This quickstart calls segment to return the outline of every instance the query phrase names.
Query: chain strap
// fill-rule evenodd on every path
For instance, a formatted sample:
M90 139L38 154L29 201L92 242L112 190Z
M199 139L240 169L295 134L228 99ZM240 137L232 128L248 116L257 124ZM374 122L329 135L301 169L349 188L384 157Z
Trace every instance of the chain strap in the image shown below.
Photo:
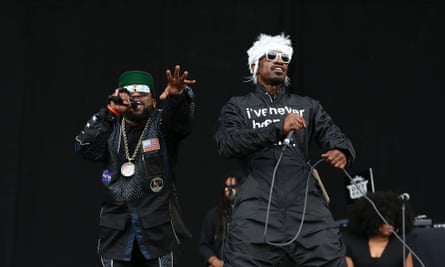
M151 118L148 119L142 132L140 136L135 149L131 157L130 156L129 150L128 141L127 137L125 123L126 125L125 119L126 118L122 117L121 130L123 138L125 151L126 159L129 161L134 161L136 158L138 152L142 144L142 140L144 136L149 124L150 124Z

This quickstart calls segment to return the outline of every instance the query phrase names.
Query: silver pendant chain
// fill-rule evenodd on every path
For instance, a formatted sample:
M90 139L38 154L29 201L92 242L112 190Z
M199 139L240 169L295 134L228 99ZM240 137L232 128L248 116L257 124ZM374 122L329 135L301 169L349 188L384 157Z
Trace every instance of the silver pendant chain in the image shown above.
M130 156L128 142L127 137L125 123L126 125L125 119L123 116L121 126L121 130L123 138L125 151L126 159L130 162L134 161L141 146L142 142L142 140L144 136L149 124L150 124L151 118L148 119L142 132L140 136L135 149L131 157Z

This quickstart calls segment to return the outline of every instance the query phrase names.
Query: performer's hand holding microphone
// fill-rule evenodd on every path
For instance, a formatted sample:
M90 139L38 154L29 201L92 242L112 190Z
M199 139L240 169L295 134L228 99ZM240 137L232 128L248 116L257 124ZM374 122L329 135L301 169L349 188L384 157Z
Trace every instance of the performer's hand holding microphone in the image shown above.
M130 108L135 108L140 104L139 102L132 99L130 95L130 92L124 88L116 88L112 94L108 96L108 100L109 102L107 106L107 108L113 115L117 116L125 111Z
M304 119L304 117L294 113L290 113L284 118L283 127L283 132L287 134L283 142L286 147L288 145L293 141L294 135L296 133L303 128L306 128L306 123Z

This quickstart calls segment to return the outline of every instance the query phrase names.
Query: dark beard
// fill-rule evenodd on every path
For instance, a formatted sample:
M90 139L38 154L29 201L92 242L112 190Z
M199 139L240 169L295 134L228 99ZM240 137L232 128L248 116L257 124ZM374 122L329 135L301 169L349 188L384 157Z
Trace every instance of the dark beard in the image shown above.
M272 78L268 80L269 84L269 85L276 86L280 85L284 83L284 80L283 79L278 77L273 77L275 78Z
M128 110L124 112L124 117L130 121L136 122L137 123L142 122L146 120L150 117L154 110L154 108L151 104L150 106L146 107L141 114L134 114L129 108Z

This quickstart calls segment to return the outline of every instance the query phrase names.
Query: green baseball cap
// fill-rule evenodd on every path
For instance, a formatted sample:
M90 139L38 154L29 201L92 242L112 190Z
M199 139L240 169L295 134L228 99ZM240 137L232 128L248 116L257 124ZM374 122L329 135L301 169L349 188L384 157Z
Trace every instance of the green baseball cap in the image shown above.
M123 87L135 84L142 85L146 85L146 87L138 87L141 88L146 88L142 91L147 93L149 92L154 93L154 83L153 78L151 74L147 72L138 70L130 70L132 71L127 71L121 74L119 78L119 87ZM149 88L147 92L147 88L148 87Z

